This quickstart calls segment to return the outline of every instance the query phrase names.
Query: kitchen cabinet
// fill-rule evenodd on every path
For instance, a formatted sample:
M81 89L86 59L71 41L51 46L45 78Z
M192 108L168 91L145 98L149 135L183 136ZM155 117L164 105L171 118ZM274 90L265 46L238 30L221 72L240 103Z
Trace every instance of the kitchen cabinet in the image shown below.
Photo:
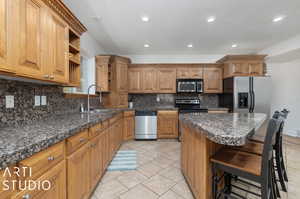
M116 59L116 76L117 90L120 92L128 92L128 63L125 61Z
M237 76L263 76L264 74L264 59L267 55L228 55L216 62L224 65L224 78L227 78Z
M90 191L90 169L88 169L90 166L90 157L89 159L90 148L88 144L86 144L79 149L74 152L73 154L68 157L67 158L67 188L68 198L71 199L86 199L89 197Z
M110 56L96 56L96 69L95 67L96 75L96 84L97 86L96 91L106 92L110 91L109 84L110 79L109 78L109 64Z
M142 87L142 75L143 69L141 68L129 68L128 73L128 82L129 88L128 88L130 93L141 92L143 90Z
M158 110L157 117L158 121L157 122L157 128L158 138L178 138L178 111L168 110L160 110L159 112Z
M69 45L69 30L74 29L79 35L86 31L86 29L65 6L62 2L51 0L47 1L37 0L16 0L12 1L6 0L0 0L0 71L5 72L6 75L17 77L22 77L63 84L68 84L71 80L69 74L75 71L69 64ZM80 48L72 44L72 52L76 51L76 55L79 61L76 65L80 65ZM78 67L77 67L75 76L72 74L71 78L76 77L78 81Z
M135 112L133 111L126 111L124 112L123 127L123 140L125 141L134 139L135 127Z
M144 68L142 71L141 86L142 84L142 92L147 93L152 93L156 91L157 91L157 71L153 68Z
M103 145L104 135L102 132L101 134L95 137L91 140L89 144L90 150L90 190L92 190L97 184L100 178L102 177L104 169L103 168L103 158L102 154L103 150Z
M38 181L42 182L48 180L51 184L51 188L48 190L39 189L35 189L31 191L27 191L27 190L19 192L19 193L12 197L12 199L22 199L26 198L35 199L66 199L66 170L65 161L62 161L62 162L58 164L54 167L49 170L36 181ZM48 188L46 183L46 188Z
M158 88L157 93L176 93L176 69L174 68L158 68L157 70Z
M204 68L203 76L204 78L204 93L222 93L223 91L223 72L222 68L218 68L211 67L207 68Z
M14 170L14 166L10 166L12 167L8 167L9 170L12 175L11 176L7 173L5 173L5 170L0 170L0 193L1 199L11 199L11 196L17 191L13 189L12 182L13 180L17 180L17 176L13 174ZM10 183L5 183L5 181L9 182ZM8 185L9 187L6 186Z
M188 66L188 65L184 67L181 67L177 68L177 75L176 73L177 79L202 79L203 77L203 68L199 66L199 67Z

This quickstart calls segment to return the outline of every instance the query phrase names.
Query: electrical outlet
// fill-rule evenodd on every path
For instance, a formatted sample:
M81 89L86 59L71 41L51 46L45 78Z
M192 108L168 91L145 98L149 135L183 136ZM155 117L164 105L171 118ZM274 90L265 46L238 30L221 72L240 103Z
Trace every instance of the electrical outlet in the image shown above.
M34 101L34 106L40 106L41 104L41 96L35 96L34 99L35 103Z
M14 108L14 96L10 95L6 95L8 96L5 96L5 100L6 108Z
M42 106L46 106L47 104L47 97L45 96L41 96L41 104Z

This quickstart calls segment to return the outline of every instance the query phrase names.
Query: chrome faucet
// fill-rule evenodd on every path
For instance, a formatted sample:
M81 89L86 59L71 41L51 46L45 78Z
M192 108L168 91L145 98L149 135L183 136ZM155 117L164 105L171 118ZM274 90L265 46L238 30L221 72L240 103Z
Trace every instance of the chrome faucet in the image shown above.
M102 100L102 98L101 87L99 87L95 84L93 84L88 87L88 92L87 107L87 113L90 114L90 88L95 87L96 88L100 88L99 101L101 106Z

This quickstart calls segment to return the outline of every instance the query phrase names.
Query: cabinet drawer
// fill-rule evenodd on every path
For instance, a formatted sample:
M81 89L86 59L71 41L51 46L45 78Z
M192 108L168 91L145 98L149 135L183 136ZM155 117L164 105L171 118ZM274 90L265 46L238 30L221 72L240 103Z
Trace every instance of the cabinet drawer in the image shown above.
M89 129L89 137L92 138L100 134L103 130L103 128L102 123L99 123L95 125Z
M88 138L89 138L88 134L88 130L87 129L83 131L82 132L67 139L67 153L70 154L83 145L88 142Z
M21 180L29 178L30 179L36 179L39 177L48 170L64 159L64 147L65 142L63 141L47 149L36 154L31 157L26 159L19 162L19 167L27 167L31 168L32 172L32 174L30 177L29 170L26 169L27 172L23 173L21 176Z
M103 130L108 128L109 126L109 120L106 120L102 122L102 128Z
M121 112L120 114L118 114L109 120L109 124L111 125L118 121L119 120L123 117Z

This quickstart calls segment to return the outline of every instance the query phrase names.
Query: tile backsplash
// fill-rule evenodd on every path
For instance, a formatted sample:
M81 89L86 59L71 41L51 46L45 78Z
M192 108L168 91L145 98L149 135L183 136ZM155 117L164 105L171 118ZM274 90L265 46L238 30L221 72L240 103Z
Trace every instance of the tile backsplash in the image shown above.
M50 116L54 114L65 114L70 113L79 112L80 106L81 103L86 104L86 98L64 98L63 88L59 86L47 85L43 85L24 82L15 81L7 80L0 79L0 127L11 125L19 125L25 123L29 123ZM47 96L47 106L34 106L34 95L41 96ZM14 96L14 108L6 108L5 103L5 96L10 95ZM99 100L95 98L90 101L93 106L99 106Z
M168 94L130 94L129 97L129 101L132 101L135 107L141 108L147 106L174 106L176 97L186 96L188 97L197 96L200 98L202 107L214 107L212 108L218 107L218 95L214 94L210 94L192 95L188 94L186 95ZM159 98L159 102L158 103L157 98Z

